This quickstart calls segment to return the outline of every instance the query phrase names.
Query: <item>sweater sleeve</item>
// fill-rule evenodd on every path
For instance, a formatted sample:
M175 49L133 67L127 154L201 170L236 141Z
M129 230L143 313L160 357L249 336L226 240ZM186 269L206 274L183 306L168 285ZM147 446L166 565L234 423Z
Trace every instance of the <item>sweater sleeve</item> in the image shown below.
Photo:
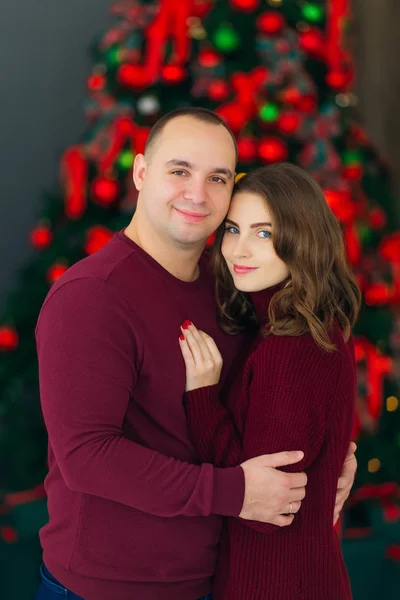
M296 338L287 336L269 336L258 348L254 355L252 376L238 393L236 403L249 402L242 440L237 432L231 415L219 399L216 385L191 391L186 394L186 407L190 432L202 460L209 460L221 467L226 466L232 467L256 456L284 451L301 450L305 453L302 462L281 469L288 472L307 471L317 456L323 442L326 423L327 405L326 397L334 395L333 388L337 383L340 358L318 348L309 335ZM269 533L278 529L274 525L242 520L245 525L264 533Z
M86 278L66 282L48 296L40 313L36 331L41 402L50 445L66 485L72 490L112 500L154 515L166 517L179 516L238 515L242 508L244 492L244 476L241 468L219 469L210 464L194 465L167 456L123 437L122 430L128 403L132 401L136 381L140 374L141 351L138 339L127 316L127 307L105 281L93 278Z

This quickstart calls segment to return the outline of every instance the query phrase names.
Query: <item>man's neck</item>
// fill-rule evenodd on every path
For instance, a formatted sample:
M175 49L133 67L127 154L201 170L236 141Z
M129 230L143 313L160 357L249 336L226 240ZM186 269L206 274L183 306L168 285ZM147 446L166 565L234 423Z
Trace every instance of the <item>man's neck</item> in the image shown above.
M157 236L153 235L142 227L139 228L134 216L130 223L125 229L124 234L133 241L172 275L180 280L189 282L197 279L200 273L198 263L204 248L202 245L187 249L176 247L171 242L167 242Z

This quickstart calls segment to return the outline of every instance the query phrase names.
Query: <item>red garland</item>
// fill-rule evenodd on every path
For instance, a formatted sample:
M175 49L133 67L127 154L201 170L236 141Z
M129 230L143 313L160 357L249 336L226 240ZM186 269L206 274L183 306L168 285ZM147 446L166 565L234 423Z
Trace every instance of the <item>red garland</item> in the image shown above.
M357 362L361 361L365 361L367 374L367 396L366 401L369 414L374 421L378 421L383 405L383 382L386 376L392 372L393 365L390 357L380 354L374 345L365 338L358 336L355 340L355 352ZM353 436L357 436L359 432L361 424L359 418L357 417L354 425Z
M181 65L187 62L189 58L191 49L191 39L188 33L188 19L196 13L195 0L181 0L177 3L176 0L160 0L160 5L159 10L154 20L148 28L146 32L147 41L146 48L146 58L143 64L137 67L143 75L142 81L143 87L150 85L158 79L161 73L163 62L165 43L168 39L174 41L174 50L172 59L172 63L176 65Z
M83 154L82 149L78 146L74 146L66 150L60 162L60 175L65 191L65 211L68 218L73 219L81 217L85 210L87 200L86 187L88 171L87 164Z
M328 18L327 29L326 52L326 58L328 65L329 71L337 73L343 70L343 64L347 62L347 54L343 48L343 31L345 22L350 16L349 0L331 0L328 3Z

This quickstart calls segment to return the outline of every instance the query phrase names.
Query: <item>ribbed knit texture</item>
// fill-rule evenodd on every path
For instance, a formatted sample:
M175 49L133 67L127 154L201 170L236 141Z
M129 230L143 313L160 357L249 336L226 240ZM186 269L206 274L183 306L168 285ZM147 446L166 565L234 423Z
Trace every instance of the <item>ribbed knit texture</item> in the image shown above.
M289 450L303 450L305 455L302 462L282 470L290 472L306 471L308 478L306 495L292 525L284 528L235 518L226 519L222 536L213 600L347 600L351 598L350 586L339 543L333 524L333 512L338 480L350 441L355 408L355 361L352 339L346 344L336 323L331 338L337 345L337 351L328 353L317 346L310 334L294 337L273 336L258 340L233 385L223 406L216 386L200 388L184 395L190 431L201 458L218 466L233 466L255 456ZM260 322L266 323L268 306L274 289L252 294Z
M40 532L45 562L52 575L69 589L88 600L194 600L209 592L215 568L222 515L238 515L243 507L244 477L241 467L218 469L209 464L202 465L189 437L182 399L185 386L185 369L178 341L181 324L188 318L217 339L229 367L241 341L222 333L217 324L213 284L206 257L201 258L199 280L187 283L176 279L120 231L102 250L72 266L52 287L41 310L36 333L39 363L41 399L44 417L49 436L49 473L45 483L48 496L49 521Z

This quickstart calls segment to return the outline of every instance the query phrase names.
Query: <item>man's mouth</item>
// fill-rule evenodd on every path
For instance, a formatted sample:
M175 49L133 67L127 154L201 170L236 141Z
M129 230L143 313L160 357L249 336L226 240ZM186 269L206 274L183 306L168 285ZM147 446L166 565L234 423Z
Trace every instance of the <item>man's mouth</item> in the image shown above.
M203 220L208 216L207 214L190 212L191 211L184 211L174 207L177 212L181 215L182 215L185 220L189 222L193 222L193 223L202 221Z

